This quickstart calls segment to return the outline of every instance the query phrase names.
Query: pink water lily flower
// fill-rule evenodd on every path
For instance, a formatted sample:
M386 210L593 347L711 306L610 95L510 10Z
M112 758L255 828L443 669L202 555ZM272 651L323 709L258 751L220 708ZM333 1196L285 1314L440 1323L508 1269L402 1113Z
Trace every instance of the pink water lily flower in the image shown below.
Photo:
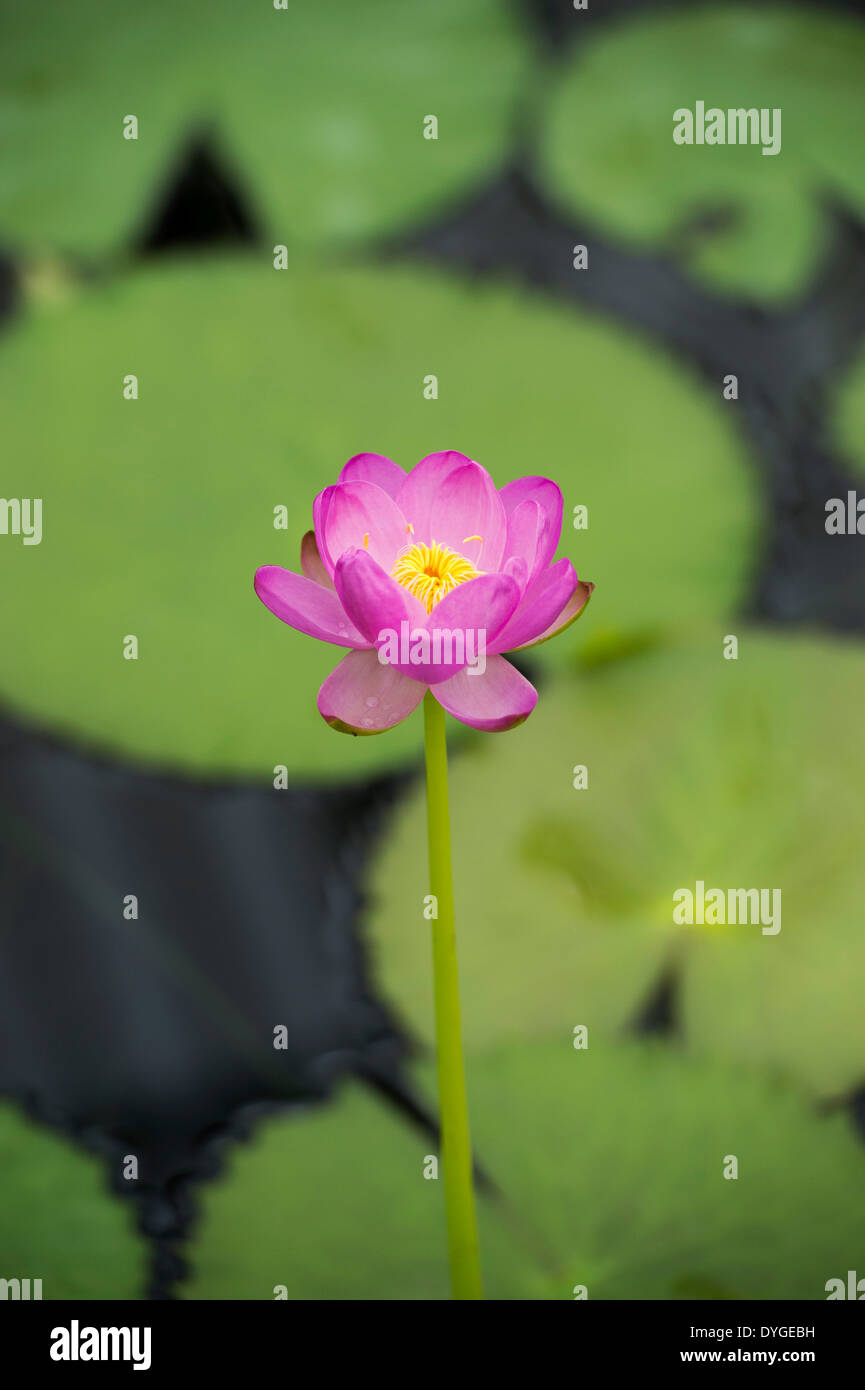
M333 728L354 734L376 734L394 726L413 712L429 688L444 709L464 723L488 732L510 729L528 717L538 699L533 685L503 656L549 639L579 617L594 586L580 581L569 559L553 560L562 528L563 500L557 484L539 476L521 478L497 490L487 470L461 453L448 450L425 457L408 472L381 454L358 454L345 464L336 483L317 495L313 509L314 530L302 537L301 576L277 566L262 566L254 576L257 596L277 617L301 632L350 650L319 689L318 710Z

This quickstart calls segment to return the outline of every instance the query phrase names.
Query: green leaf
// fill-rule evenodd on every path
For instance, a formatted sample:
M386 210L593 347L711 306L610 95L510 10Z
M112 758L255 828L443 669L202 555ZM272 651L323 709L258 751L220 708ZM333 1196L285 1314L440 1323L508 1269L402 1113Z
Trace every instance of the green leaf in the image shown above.
M274 1299L277 1287L284 1286L290 1300L386 1300L445 1299L450 1298L442 1182L423 1177L426 1157L437 1153L434 1141L411 1128L368 1089L352 1084L328 1107L269 1121L246 1148L234 1157L226 1179L202 1191L202 1221L191 1249L192 1277L185 1287L186 1297L197 1299ZM489 1212L485 1212L481 1230L491 1267L488 1288L492 1296L507 1296L519 1258L509 1239Z
M678 969L685 1041L710 1055L764 1062L824 1093L855 1084L865 1075L865 1024L859 987L865 956L858 904L864 824L865 745L858 713L865 655L857 646L829 639L772 637L738 624L739 660L723 659L721 630L547 686L527 724L503 738L490 738L453 760L451 798L456 907L465 1036L471 1050L509 1039L568 1037L578 1023L607 1036L632 1021L666 966ZM428 890L422 788L418 788L390 832L371 874L369 926L375 964L383 988L421 1038L432 1039L432 1005L423 899ZM764 935L761 926L682 926L673 924L674 893L682 887L694 892L699 879L709 888L781 889L781 931ZM573 768L588 768L588 788L574 789Z
M506 154L512 116L531 57L530 47L505 0L439 0L435 6L401 0L330 0L327 5L290 4L283 13L267 1L251 6L195 0L153 0L128 14L110 0L84 0L73 8L59 0L48 0L6 17L0 63L5 150L0 186L3 235L30 248L54 247L88 257L122 249L141 228L180 150L193 131L210 127L274 242L316 245L378 235L424 215L488 173ZM139 139L122 138L125 115L138 116ZM427 114L439 118L439 139L428 140L422 135Z
M662 358L614 329L531 300L505 287L472 288L455 279L403 270L315 269L281 272L229 260L196 267L184 261L107 283L60 308L21 320L0 344L0 409L4 415L5 496L43 498L44 536L36 547L9 536L0 547L0 582L17 597L0 612L0 643L16 656L0 672L0 695L24 715L142 760L212 773L240 773L270 778L279 763L295 774L350 776L417 756L422 740L419 716L380 738L351 739L334 733L317 714L315 693L343 651L295 633L267 612L251 591L255 568L272 562L295 570L315 496L359 450L387 453L408 467L432 450L455 447L484 462L499 483L539 470L561 481L567 504L562 549L598 587L585 616L559 638L529 652L532 662L570 663L595 621L640 633L647 625L727 612L742 596L753 530L751 493L728 416ZM576 532L566 520L577 502L590 505L590 529ZM139 400L123 399L125 374L139 376ZM122 659L125 635L139 637L139 660ZM424 399L424 377L439 375L439 400ZM277 506L287 507L288 530L273 529Z
M502 1049L470 1059L468 1076L472 1130L478 1159L497 1184L500 1196L478 1198L485 1296L492 1299L573 1299L575 1285L586 1284L589 1298L824 1298L826 1281L855 1266L865 1229L858 1198L863 1156L845 1117L816 1117L795 1093L746 1070L689 1061L658 1045L605 1047L593 1040L588 1051L576 1052L567 1040ZM273 1299L276 1286L284 1286L289 1299L447 1299L442 1180L424 1180L424 1161L436 1148L364 1091L353 1088L324 1110L270 1122L236 1158L225 1181L205 1190L187 1297ZM434 1101L434 1069L429 1064L417 1070L419 1085ZM723 1178L729 1154L738 1158L738 1179Z
M865 97L861 77L865 53L865 31L860 20L819 9L709 4L650 15L609 27L566 62L545 110L540 153L544 178L554 197L600 223L608 233L668 252L695 277L713 287L767 301L783 299L804 288L826 241L819 201L828 193L862 210L865 161L858 133L865 115ZM764 156L759 145L678 145L673 142L674 112L685 107L693 113L698 99L708 108L781 109L781 148L779 154Z
M521 1218L558 1257L559 1273L546 1277L542 1297L571 1299L574 1285L587 1284L589 1298L661 1299L694 1297L694 1284L726 1291L727 1298L825 1299L825 1282L855 1268L865 1229L858 1199L862 1172L862 1152L846 1116L816 1117L795 1092L750 1071L680 1058L662 1045L605 1047L592 1039L588 1051L576 1052L565 1039L558 1043L515 1046L470 1061L469 1084L473 1138L483 1162ZM723 1178L728 1155L738 1159L738 1179Z
M141 1297L147 1253L144 1241L134 1231L131 1202L121 1203L108 1192L102 1163L56 1135L24 1119L11 1104L0 1105L0 1165L2 1169L4 1201L0 1206L0 1246L3 1278L42 1279L42 1299L133 1299Z

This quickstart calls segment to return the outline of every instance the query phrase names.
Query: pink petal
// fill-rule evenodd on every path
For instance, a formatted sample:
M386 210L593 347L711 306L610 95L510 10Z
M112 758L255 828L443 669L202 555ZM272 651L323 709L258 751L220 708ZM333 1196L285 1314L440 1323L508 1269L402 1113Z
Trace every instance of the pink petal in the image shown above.
M335 585L344 610L357 629L375 646L383 629L391 629L399 634L401 622L407 620L414 626L421 627L425 625L427 617L426 609L404 588L385 572L366 550L354 549L344 553L337 564L335 572Z
M520 591L516 580L510 575L495 573L482 575L459 586L453 590L433 608L426 622L426 629L432 635L440 633L440 648L428 664L400 667L407 673L431 685L449 679L467 664L466 655L474 660L481 650L486 653L498 633L506 624L519 603ZM458 640L449 642L446 634L459 634ZM461 654L463 659L453 659Z
M327 487L315 497L313 505L313 517L314 533L316 540L316 547L327 572L332 576L333 570L333 564L329 559L324 542L324 535L325 523L334 489L333 485Z
M300 558L301 568L305 576L314 582L329 589L334 589L333 580L322 562L317 545L314 531L309 531L304 534L301 544Z
M535 500L546 515L548 524L537 552L535 569L536 573L551 560L559 543L561 535L563 512L563 499L561 491L557 484L550 480L539 476L530 476L513 481L501 489L500 496L508 518L523 501Z
M569 601L553 623L535 638L522 644L521 648L511 648L517 650L538 645L548 640L564 630L574 622L581 614L586 606L595 586L592 582L580 581Z
M514 615L490 646L489 650L494 652L509 651L533 641L557 620L577 587L578 577L570 561L563 558L550 567L546 568L526 591Z
M433 695L446 711L462 722L482 731L491 732L505 731L523 722L531 712L537 701L537 691L510 663L500 656L488 657L485 673L476 675L463 670L446 682L433 686Z
M463 628L468 626L484 629L488 642L495 638L514 613L519 602L519 585L514 577L501 572L481 575L456 587L434 606L427 619L428 628L434 625Z
M333 568L342 554L349 549L364 548L388 573L392 569L398 552L408 542L405 521L397 504L380 486L369 482L359 481L337 484L332 488L323 525L323 536L317 529L317 536L322 557Z
M386 456L374 453L362 453L354 456L343 466L339 476L339 482L366 481L376 484L395 499L407 476L402 468Z
M445 451L429 455L419 461L406 476L396 499L406 521L414 526L414 540L430 543L429 520L431 507L437 493L445 479L452 471L469 463L468 457L455 451Z
M324 719L334 728L341 732L367 735L381 732L398 724L412 713L424 696L425 687L401 674L391 666L381 664L375 651L349 652L319 688L318 708Z
M335 591L323 587L307 577L301 576L277 566L264 566L257 570L254 583L256 594L266 607L284 622L302 633L340 646L362 648L368 647L368 643L347 617Z
M528 571L525 559L517 555L513 555L504 562L501 572L513 577L517 583L521 595L525 592L528 582Z
M534 498L527 498L513 509L507 519L507 532L504 550L504 568L508 560L515 557L522 558L527 568L529 583L535 578L540 568L539 557L546 555L551 524L548 515Z
M430 538L469 558L478 570L489 572L499 569L507 532L507 522L503 503L488 473L478 463L470 462L464 466L451 471L443 481L431 503L429 519Z

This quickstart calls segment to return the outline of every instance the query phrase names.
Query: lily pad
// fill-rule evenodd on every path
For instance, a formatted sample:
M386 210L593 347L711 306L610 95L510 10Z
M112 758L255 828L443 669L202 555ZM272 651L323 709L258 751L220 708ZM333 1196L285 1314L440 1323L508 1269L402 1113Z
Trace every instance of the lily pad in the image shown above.
M722 1297L823 1299L826 1280L852 1268L865 1231L857 1197L861 1182L861 1152L845 1117L817 1118L794 1093L744 1069L691 1062L658 1046L595 1046L578 1054L565 1041L502 1049L470 1059L469 1090L476 1153L499 1187L499 1198L478 1198L483 1271L487 1298L572 1300L576 1285L586 1285L589 1299ZM353 1090L325 1112L271 1122L236 1159L226 1181L205 1192L189 1297L271 1299L280 1285L290 1299L439 1299L448 1297L441 1180L424 1180L424 1159L436 1150L369 1095ZM418 1068L418 1084L434 1098L432 1066ZM730 1154L738 1160L738 1179L723 1177Z
M865 963L859 908L865 745L858 715L865 651L831 639L774 637L738 626L739 659L724 660L721 633L595 668L545 689L533 717L506 740L487 740L453 760L451 783L453 850L465 1037L472 1050L508 1039L568 1036L582 1023L591 1035L616 1033L632 1021L666 967L677 970L684 1040L712 1055L768 1063L822 1093L865 1079L865 1025L859 985ZM433 1036L428 931L422 908L428 889L422 796L419 790L391 831L372 872L369 921L374 963L382 985L415 1032L428 1041ZM781 889L781 927L678 925L672 919L677 889L697 890L698 879L709 889ZM587 767L588 787L575 789L574 768Z
M147 1254L143 1240L134 1231L131 1204L124 1205L110 1196L100 1162L22 1117L10 1103L0 1105L0 1163L2 1167L4 1199L0 1209L0 1243L4 1278L31 1279L30 1296L35 1297L34 1279L42 1279L42 1299L133 1299L141 1297Z
M92 256L119 249L136 234L177 153L193 130L212 126L245 177L249 197L277 242L343 240L383 233L457 195L463 186L484 175L506 153L512 116L532 54L511 7L502 0L441 0L434 6L397 0L335 0L323 5L247 6L198 0L154 0L128 14L109 0L86 0L72 8L58 0L48 0L37 9L23 7L6 18L0 64L0 113L8 140L0 187L0 238ZM123 138L125 116L139 119L138 140ZM438 117L438 140L424 139L424 119Z
M434 1141L409 1127L373 1093L355 1084L327 1108L268 1122L246 1150L237 1154L224 1181L202 1191L200 1231L191 1249L192 1273L184 1292L192 1299L273 1299L280 1296L295 1300L429 1300L450 1298L442 1182L423 1177L427 1158L438 1154ZM483 1249L490 1261L489 1296L513 1296L513 1271L520 1263L507 1237L488 1211L482 1214Z
M229 259L194 267L182 261L105 283L75 301L29 315L0 342L6 497L43 499L43 537L38 546L9 535L0 543L0 581L16 602L2 605L0 641L11 658L0 673L0 697L38 722L155 764L268 777L282 763L296 774L352 774L414 756L421 744L419 717L380 739L350 739L334 735L317 714L314 695L341 652L281 626L252 595L252 572L267 562L297 569L300 537L311 526L312 498L362 449L388 454L407 467L432 450L455 447L486 464L500 485L523 473L547 472L564 486L566 515L562 549L598 588L589 608L607 627L636 631L730 612L743 598L756 526L752 490L729 416L670 362L617 328L547 305L505 286L473 287L443 276L391 269L297 267L285 273ZM581 645L588 616L555 641L533 650L533 660L569 662ZM577 504L589 506L589 528L577 531L567 522ZM138 636L138 660L123 659L124 637ZM139 399L124 399L124 378L137 375ZM438 375L439 399L424 397L426 375ZM277 507L285 507L286 529L273 529Z
M469 1082L474 1141L495 1180L537 1238L558 1255L559 1273L534 1289L533 1297L572 1299L575 1286L586 1285L589 1299L662 1299L695 1297L695 1286L738 1299L823 1299L827 1279L845 1275L865 1234L857 1196L861 1184L862 1152L846 1116L817 1119L795 1092L744 1069L683 1059L659 1044L576 1050L564 1043L515 1046L472 1061ZM729 1155L738 1159L738 1179L722 1176Z
M829 192L858 210L865 206L865 156L857 133L865 116L865 97L861 77L865 55L865 27L858 19L817 8L712 3L654 14L605 29L564 65L545 112L540 153L544 177L556 198L602 224L607 232L671 254L696 277L715 287L769 302L788 297L805 286L824 245L825 224L820 202ZM761 144L674 144L674 112L687 107L693 114L699 100L705 108L782 110L780 152L764 156Z

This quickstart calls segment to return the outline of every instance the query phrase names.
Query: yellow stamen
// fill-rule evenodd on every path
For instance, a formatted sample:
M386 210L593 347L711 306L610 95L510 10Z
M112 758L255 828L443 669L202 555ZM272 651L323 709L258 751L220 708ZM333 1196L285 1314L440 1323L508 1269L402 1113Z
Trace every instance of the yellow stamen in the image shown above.
M391 576L418 599L429 613L436 604L457 586L474 578L480 573L468 559L440 544L433 542L431 546L421 543L412 544L400 551Z
M412 523L408 522L406 524L406 534L414 534L415 529Z
M465 544L472 541L476 541L483 542L483 537L479 535L473 535L463 539L462 543Z
M369 533L365 533L363 540L363 548L368 550L369 542Z

